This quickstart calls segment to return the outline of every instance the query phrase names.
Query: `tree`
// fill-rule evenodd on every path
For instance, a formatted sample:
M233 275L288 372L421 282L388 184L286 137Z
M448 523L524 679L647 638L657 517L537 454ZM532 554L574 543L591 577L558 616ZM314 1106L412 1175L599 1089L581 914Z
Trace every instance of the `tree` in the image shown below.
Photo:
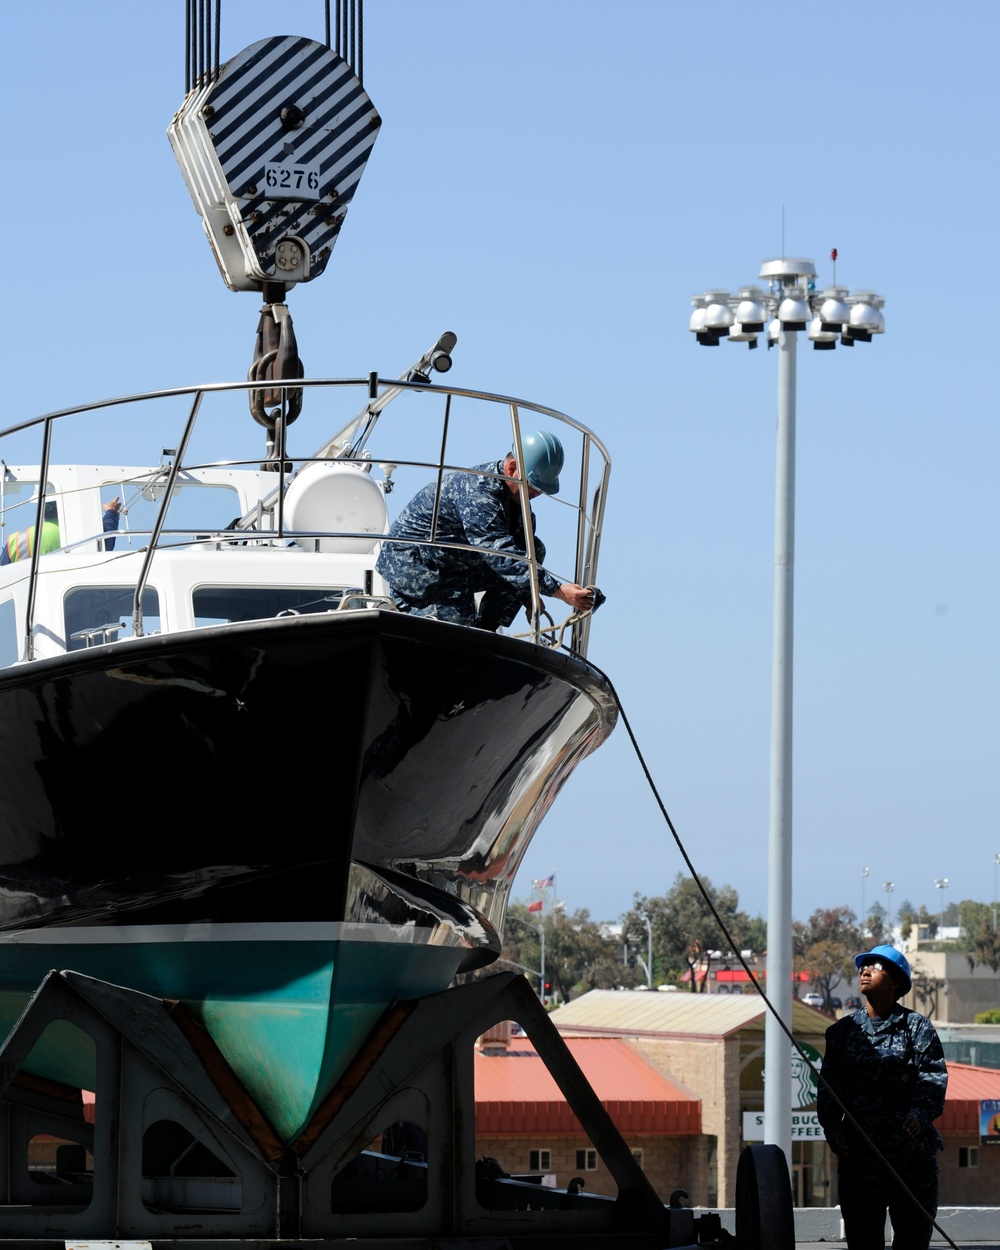
M920 1011L932 1018L937 1016L941 991L945 988L945 979L937 978L917 968L912 971L912 990L915 1003Z
M870 940L872 946L884 943L887 939L886 928L887 911L884 906L875 901L868 909L868 916L867 931L871 935ZM864 940L861 945L865 945Z
M927 937L932 939L936 936L938 928L938 917L929 913L926 904L921 904L919 909L908 908L906 912L901 914L902 937L906 938L910 937L914 925L921 927L927 926Z
M908 897L904 897L899 903L897 909L897 914L901 919L915 911L914 905Z
M504 944L498 963L501 969L513 965L525 971L536 986L541 972L541 931L545 933L545 979L550 985L550 995L565 1002L592 988L613 988L635 985L636 973L622 962L622 943L605 926L591 920L587 909L579 909L571 915L555 909L546 914L529 913L525 903L516 902L509 907L504 930Z
M967 900L959 904L959 919L960 927L959 947L965 953L971 971L978 963L987 966L995 973L1000 969L1000 933L994 928L992 920L992 906Z
M705 992L712 962L729 945L693 878L678 873L670 890L663 896L648 897L636 894L633 908L623 919L623 932L637 943L646 932L643 913L650 919L653 932L654 962L654 979L664 982L677 980L689 974L691 992ZM717 888L705 877L703 884L716 909L732 935L738 949L743 948L754 924L738 907L738 892L728 884Z
M793 927L793 946L797 967L808 972L817 989L823 996L825 1010L832 1010L831 998L832 992L844 978L850 980L855 973L854 956L864 948L864 941L854 911L845 905L833 908L816 910L806 925L796 921Z

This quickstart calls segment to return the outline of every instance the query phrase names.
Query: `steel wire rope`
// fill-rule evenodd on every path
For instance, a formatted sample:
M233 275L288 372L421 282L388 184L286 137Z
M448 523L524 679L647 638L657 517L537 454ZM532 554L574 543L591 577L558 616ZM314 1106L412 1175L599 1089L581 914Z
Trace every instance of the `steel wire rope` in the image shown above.
M716 923L764 1004L803 1061L830 1095L845 1120L880 1161L890 1176L900 1187L907 1197L953 1250L961 1250L947 1233L923 1207L900 1175L861 1127L839 1097L835 1090L809 1058L773 1005L739 949L696 870L660 795L614 684L606 672L590 661L586 663L606 681L650 790L685 864Z
M359 83L363 85L363 16L364 0L356 0L357 4L357 61L355 70Z

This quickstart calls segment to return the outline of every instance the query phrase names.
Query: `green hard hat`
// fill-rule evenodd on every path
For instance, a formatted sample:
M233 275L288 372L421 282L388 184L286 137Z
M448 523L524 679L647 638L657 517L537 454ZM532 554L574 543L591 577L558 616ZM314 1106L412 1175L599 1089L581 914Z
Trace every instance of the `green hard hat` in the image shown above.
M529 486L549 495L557 495L559 488L559 474L564 464L564 452L560 440L549 431L542 430L525 435L522 439L525 477Z

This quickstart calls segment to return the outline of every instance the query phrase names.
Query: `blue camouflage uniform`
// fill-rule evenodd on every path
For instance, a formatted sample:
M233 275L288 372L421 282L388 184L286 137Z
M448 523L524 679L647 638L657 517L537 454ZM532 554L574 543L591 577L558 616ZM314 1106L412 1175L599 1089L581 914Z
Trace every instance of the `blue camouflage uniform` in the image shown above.
M901 1177L929 1217L937 1212L937 1153L944 1145L933 1123L943 1112L948 1077L943 1050L933 1025L926 1017L896 1004L886 1018L869 1017L864 1008L840 1019L827 1030L822 1075L881 1154ZM826 1134L844 1133L844 1149L839 1154L839 1196L849 1250L882 1250L884 1227L887 1208L892 1221L895 1250L926 1250L933 1228L844 1118L829 1092L820 1084L817 1114ZM917 1118L921 1130L913 1139L904 1132L901 1122L909 1112Z
M405 542L384 542L375 568L389 583L396 606L402 611L491 630L511 624L521 607L531 605L530 567L522 558L526 548L520 500L508 487L501 462L477 465L468 473L446 473L442 482L435 541L442 543L461 543L489 549L485 552L462 551L439 546L412 545ZM421 489L390 526L389 538L431 541L436 482ZM543 595L554 595L562 584L544 570L539 568L539 588ZM545 559L545 546L535 538L535 552L539 564ZM478 610L474 596L484 591ZM536 518L531 514L533 533Z

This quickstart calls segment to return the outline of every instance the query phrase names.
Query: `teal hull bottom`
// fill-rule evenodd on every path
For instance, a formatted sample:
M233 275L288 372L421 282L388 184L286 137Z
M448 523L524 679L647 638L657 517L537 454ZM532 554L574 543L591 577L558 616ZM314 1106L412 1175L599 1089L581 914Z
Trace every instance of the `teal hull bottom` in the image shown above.
M6 1036L49 969L68 969L159 997L182 1000L203 1023L236 1076L284 1141L294 1140L337 1081L387 1006L398 997L401 984L410 998L446 989L468 952L462 947L421 943L421 930L383 925L310 923L298 925L217 925L55 929L23 932L2 942L0 954L5 966L4 989L0 994L0 1036ZM96 1088L94 1043L73 1026L62 1022L48 1028L24 1067L33 1074L81 1088Z

